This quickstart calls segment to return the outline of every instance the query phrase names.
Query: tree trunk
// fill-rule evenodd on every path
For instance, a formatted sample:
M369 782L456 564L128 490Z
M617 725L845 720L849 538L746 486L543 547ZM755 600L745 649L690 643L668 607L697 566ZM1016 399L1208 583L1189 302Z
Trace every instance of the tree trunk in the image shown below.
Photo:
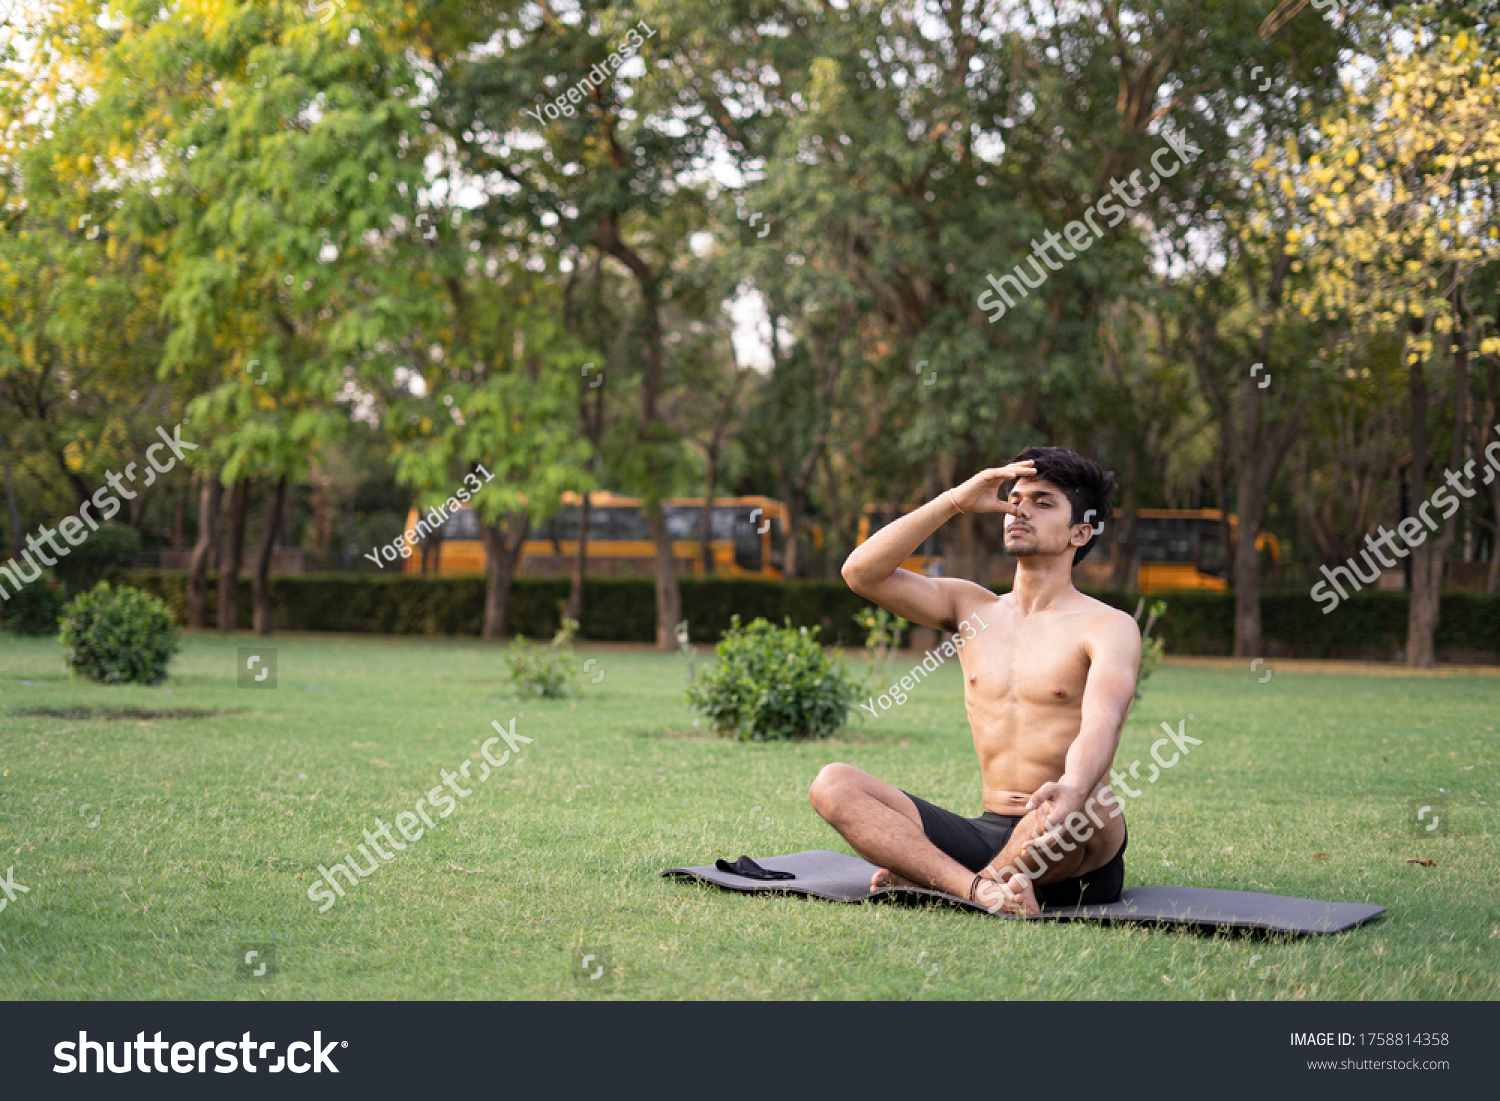
M1235 596L1235 638L1234 657L1261 657L1262 627L1260 604L1260 566L1256 545L1256 529L1264 507L1265 486L1259 477L1265 469L1261 462L1253 462L1254 476L1242 475L1238 503L1238 526L1232 573Z
M819 457L824 469L825 489L825 500L829 516L830 528L825 542L824 567L825 572L824 579L831 582L840 580L840 571L844 560L852 550L857 539L858 523L861 515L859 507L846 505L842 496L829 454L826 447ZM926 499L930 499L936 493L929 492Z
M1442 534L1412 551L1412 591L1410 595L1406 664L1411 668L1435 668L1437 664L1434 639L1440 616L1440 601L1446 555L1454 542L1458 528L1456 511L1443 522ZM1450 297L1453 319L1452 341L1455 389L1455 405L1453 438L1450 453L1450 470L1461 474L1467 425L1468 333L1461 288L1455 287ZM1413 448L1413 500L1419 504L1426 500L1425 469L1427 458L1426 428L1427 394L1423 365L1420 358L1411 366L1409 380L1412 408ZM1459 497L1458 492L1450 490L1450 496Z
M1405 650L1406 666L1414 668L1433 668L1436 664L1433 639L1438 619L1438 601L1442 577L1444 547L1430 537L1410 552L1411 576L1407 641ZM1427 500L1425 476L1427 460L1426 421L1428 404L1423 361L1418 357L1409 367L1409 395L1411 412L1412 449L1411 472L1412 502L1418 507Z
M273 632L269 586L269 570L276 539L282 525L284 503L287 497L288 477L283 474L274 484L266 510L266 518L258 545L252 578L253 600L254 604L253 619L255 633L259 636L270 636Z
M1262 657L1262 623L1260 611L1260 563L1255 545L1272 479L1302 421L1306 397L1299 398L1280 425L1273 428L1260 420L1259 388L1247 378L1240 382L1242 421L1232 427L1232 459L1239 476L1236 510L1237 522L1229 572L1236 596L1234 657ZM1261 358L1269 363L1269 348L1263 348Z
M421 572L424 576L431 572L439 571L441 563L442 533L440 527L430 531L421 541Z
M6 459L5 473L8 520L9 524L8 533L10 554L6 557L14 557L21 553L24 543L23 531L21 525L21 518L15 493L12 462L9 454Z
M204 473L200 487L198 517L198 536L190 559L187 583L187 624L190 629L204 630L208 628L207 602L210 561L221 538L220 505L223 487L217 476Z
M529 515L524 511L508 514L506 528L515 533L513 539L498 525L482 524L481 529L485 546L487 585L482 637L488 639L502 639L508 637L507 620L509 596L514 576L529 526Z
M1260 610L1260 566L1255 544L1270 484L1300 425L1307 398L1300 395L1277 426L1263 421L1261 414L1261 383L1244 374L1238 380L1238 416L1227 402L1223 407L1223 423L1229 436L1231 461L1239 481L1236 505L1237 522L1232 553L1225 533L1225 546L1231 580L1236 596L1234 656L1255 658L1262 655L1262 624ZM1271 353L1276 321L1281 306L1284 280L1291 267L1292 259L1284 244L1266 286L1256 357L1265 364L1271 378L1276 369ZM1207 341L1194 361L1210 392L1222 392L1209 376L1213 351ZM1245 253L1245 273L1252 302L1258 298L1253 269ZM1228 508L1220 488L1226 530ZM1216 480L1223 475L1221 466L1216 469Z
M1107 548L1111 565L1111 588L1133 594L1138 589L1139 564L1135 537L1136 523L1136 509L1122 509L1122 516L1109 533Z
M1233 565L1235 561L1235 534L1230 523L1230 516L1233 511L1227 488L1224 457L1222 447L1215 458L1214 469L1215 492L1221 516L1220 524L1221 566L1227 579L1233 584ZM1221 438L1232 438L1234 429L1227 413L1221 429Z
M702 574L705 578L712 574L714 567L712 550L714 494L717 479L718 461L718 452L716 448L707 448L705 452L706 469L705 478L705 492L700 523L700 558Z
M571 569L571 580L569 596L565 605L565 617L581 623L584 603L584 586L586 578L586 566L591 497L586 491L582 496L579 514L576 549Z
M570 591L565 610L566 617L581 623L584 605L584 589L587 571L587 552L591 503L590 493L584 492L581 497L576 553L572 568ZM591 416L588 410L586 394L580 401L580 423L592 447L592 458L596 475L602 471L602 456L600 449L604 417L603 389L605 385L602 374L598 385L589 387L594 391L593 411Z
M1494 525L1489 534L1489 564L1487 574L1486 592L1492 594L1500 593L1500 477L1492 480L1489 490L1492 518Z
M233 632L236 628L237 609L236 604L237 582L242 560L246 519L247 495L247 481L240 480L231 487L224 523L224 543L219 558L219 602L218 619L220 632Z
M645 515L656 550L656 650L667 652L677 649L676 626L682 619L680 588L677 579L671 537L665 523L659 498L646 501Z
M324 569L330 552L334 521L334 512L332 504L331 480L324 470L315 464L310 481L312 489L311 507L314 519L314 547L319 569Z
M680 618L681 602L670 539L662 517L660 502L653 496L666 477L658 451L663 443L659 427L663 427L657 404L666 368L662 344L660 289L656 278L644 260L620 238L615 214L605 214L591 242L623 263L636 279L642 299L641 325L644 366L641 382L637 443L643 453L643 479L648 488L645 514L655 543L657 600L656 649L670 653L677 648L675 630Z
M143 487L127 505L129 520L127 524L141 534L143 520L147 506L151 499L150 491Z
M786 528L783 541L782 578L789 581L800 575L801 567L797 536L801 528L802 518L805 513L806 486L794 483L783 475L783 501L786 512Z
M1497 378L1497 369L1500 365L1500 356L1490 353L1483 356L1484 367L1485 399L1482 413L1479 443L1479 468L1489 467L1489 450L1492 444L1500 440L1500 424L1496 420L1500 413L1500 382ZM1490 593L1500 593L1500 476L1491 475L1487 470L1484 476L1489 478L1487 489L1490 501L1492 526L1489 531L1489 564L1486 591ZM1497 312L1496 323L1500 325L1500 296L1497 296ZM1495 465L1500 465L1499 453Z

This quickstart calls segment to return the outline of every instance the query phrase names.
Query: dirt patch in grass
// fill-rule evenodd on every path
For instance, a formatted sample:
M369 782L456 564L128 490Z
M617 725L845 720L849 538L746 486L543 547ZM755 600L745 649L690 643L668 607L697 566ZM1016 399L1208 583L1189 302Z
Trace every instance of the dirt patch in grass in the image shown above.
M109 708L99 707L35 707L16 710L15 714L27 717L37 717L72 720L122 720L145 721L188 719L199 719L234 713L218 710L198 708L150 709L130 707Z

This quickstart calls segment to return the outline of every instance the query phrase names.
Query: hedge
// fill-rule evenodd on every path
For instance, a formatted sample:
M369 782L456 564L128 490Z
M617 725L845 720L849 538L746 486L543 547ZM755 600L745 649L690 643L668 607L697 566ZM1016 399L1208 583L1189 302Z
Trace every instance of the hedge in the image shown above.
M272 620L279 630L477 636L483 623L484 577L420 577L330 573L274 575L271 579ZM821 625L820 641L860 646L864 638L852 617L868 604L841 582L680 578L683 609L694 642L716 643L736 612L746 623L761 615L779 625L788 615L794 626ZM1265 649L1268 656L1392 659L1405 644L1408 595L1403 592L1358 592L1327 616L1305 593L1264 593L1261 605ZM580 637L591 640L649 642L655 639L655 585L651 578L600 578L587 581ZM1228 655L1233 649L1234 593L1181 592L1161 594L1169 609L1158 630L1170 655ZM1444 592L1435 646L1445 660L1496 660L1500 655L1500 595ZM550 637L560 622L559 608L569 592L568 578L517 578L513 584L507 618L509 632L539 639ZM179 623L186 622L185 573L140 569L130 572L128 582L162 597ZM250 583L244 576L238 586L238 622L251 622ZM1091 595L1131 612L1140 598L1135 594L1103 592ZM211 620L217 613L217 581L211 574L208 595Z
M1261 600L1263 649L1267 656L1392 660L1406 645L1409 596L1406 592L1358 592L1325 616L1322 605L1300 592L1263 593ZM1169 608L1157 632L1164 640L1168 654L1220 656L1233 653L1234 592L1192 592L1154 594L1147 600L1163 599ZM1494 662L1500 659L1500 595L1452 591L1441 595L1440 618L1434 641L1441 660ZM1097 598L1133 613L1140 596L1134 594L1094 593Z
M273 625L282 630L396 634L478 636L482 627L486 583L483 577L386 576L338 573L272 575L270 592ZM777 624L790 615L794 626L821 624L820 642L862 646L863 634L852 619L868 603L841 582L772 582L750 579L706 579L680 578L683 609L694 642L716 643L736 612L747 622L761 615ZM655 641L655 582L649 578L600 578L587 581L579 637L599 641ZM513 582L507 612L508 632L532 638L550 638L560 623L560 607L570 591L569 578L518 578ZM186 575L179 571L131 570L129 582L162 598L180 624L186 622ZM237 623L251 623L251 589L248 577L240 578L237 591ZM217 576L209 574L208 612L211 623L217 616Z

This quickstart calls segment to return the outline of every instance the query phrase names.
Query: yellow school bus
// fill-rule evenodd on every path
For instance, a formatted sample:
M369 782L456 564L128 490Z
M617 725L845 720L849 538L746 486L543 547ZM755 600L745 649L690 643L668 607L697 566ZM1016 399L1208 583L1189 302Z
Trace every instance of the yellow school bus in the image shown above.
M1141 593L1189 590L1228 591L1229 568L1223 544L1223 512L1216 509L1185 510L1141 509L1136 512L1135 542L1139 562L1137 584ZM1259 532L1255 542L1257 551L1268 554L1274 563L1280 560L1280 547L1278 538L1270 532ZM1238 518L1231 513L1228 519L1231 540L1238 537Z
M783 577L788 519L784 503L764 496L715 497L711 515L709 574L776 579ZM655 549L639 499L601 491L590 494L586 566L590 576L654 575ZM522 576L556 576L569 574L577 552L581 497L575 492L561 494L559 511L527 534L517 572ZM441 524L427 556L427 569L442 575L484 572L485 557L479 518L464 504ZM661 502L679 574L704 573L700 535L704 498L667 498ZM822 547L821 527L803 521L804 546ZM403 562L406 574L423 573L423 550L414 544L414 553ZM414 507L407 517L407 532L414 532L420 515Z
M1189 590L1226 591L1229 586L1227 565L1222 544L1222 511L1215 509L1186 510L1142 509L1136 511L1135 540L1138 558L1137 589L1143 593ZM901 564L904 569L930 576L941 576L945 569L944 529L940 528ZM858 529L858 542L862 543L876 531L919 506L892 507L886 504L866 504ZM1276 535L1261 531L1256 538L1256 550L1267 553L1273 562L1280 560L1280 545ZM1230 538L1237 538L1237 517L1229 515ZM1119 520L1123 514L1116 511L1110 519ZM1105 548L1095 545L1095 556Z

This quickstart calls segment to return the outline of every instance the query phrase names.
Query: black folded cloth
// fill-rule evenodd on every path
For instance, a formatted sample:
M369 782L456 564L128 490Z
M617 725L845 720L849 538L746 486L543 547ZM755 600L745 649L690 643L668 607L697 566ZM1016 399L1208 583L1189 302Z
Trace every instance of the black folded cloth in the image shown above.
M756 880L792 880L797 877L791 873L768 870L761 867L746 855L742 855L733 865L722 859L716 860L716 868L720 871Z

